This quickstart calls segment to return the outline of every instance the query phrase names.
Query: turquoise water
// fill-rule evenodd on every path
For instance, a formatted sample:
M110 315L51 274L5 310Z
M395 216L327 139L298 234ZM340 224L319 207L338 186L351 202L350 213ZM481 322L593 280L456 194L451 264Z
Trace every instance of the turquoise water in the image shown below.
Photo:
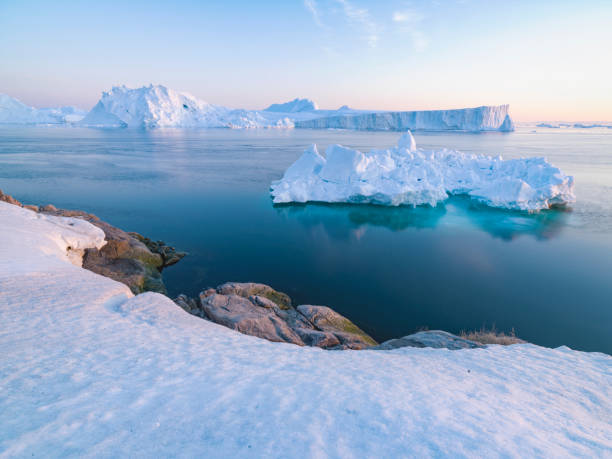
M505 157L544 156L576 179L577 202L569 212L549 211L533 215L486 208L457 197L438 207L402 208L332 205L272 205L267 189L311 142L322 148L334 142L366 150L396 144L398 133L298 130L105 130L66 128L0 128L0 188L27 203L52 203L59 207L84 209L121 228L165 240L191 255L163 273L170 294L197 294L201 289L228 281L261 281L287 293L298 303L327 304L347 316L379 340L402 336L421 328L455 331L494 327L502 331L516 330L518 336L541 345L612 352L612 130L537 129L522 127L512 134L416 133L417 145L428 148L448 147L476 153L501 154Z

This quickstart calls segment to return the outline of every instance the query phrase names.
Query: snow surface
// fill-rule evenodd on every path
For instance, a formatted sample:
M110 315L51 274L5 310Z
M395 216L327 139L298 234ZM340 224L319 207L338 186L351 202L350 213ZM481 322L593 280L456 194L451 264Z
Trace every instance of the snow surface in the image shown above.
M301 99L297 98L293 100L285 103L277 104L273 104L266 108L265 111L275 112L290 113L319 110L317 104L313 101L309 99Z
M100 246L99 233L89 223L43 216L0 201L0 457L406 457L499 457L600 457L612 454L612 357L603 354L544 348L529 344L460 351L408 348L387 351L329 351L271 342L244 335L188 314L163 295L150 293L133 296L126 286L70 264L66 255L67 247Z
M504 104L499 106L485 106L474 108L447 110L384 112L365 113L356 115L352 114L345 114L324 117L296 122L295 128L312 128L323 129L327 128L340 129L369 130L384 130L403 131L408 129L415 130L453 130L476 131L514 131L514 125L509 115L509 106Z
M0 124L61 124L75 122L80 120L85 116L85 112L74 107L44 108L38 109L26 105L16 99L5 94L0 94Z
M408 131L400 139L397 147L386 150L372 150L369 154L337 145L328 146L325 158L319 154L315 144L308 148L298 160L288 168L281 180L272 183L271 192L275 203L304 202L314 201L327 202L371 203L394 206L428 204L432 206L447 199L449 195L466 194L488 206L520 210L535 211L574 202L573 177L566 175L542 158L532 158L504 160L500 157L466 154L454 150L428 151L417 148L412 134Z

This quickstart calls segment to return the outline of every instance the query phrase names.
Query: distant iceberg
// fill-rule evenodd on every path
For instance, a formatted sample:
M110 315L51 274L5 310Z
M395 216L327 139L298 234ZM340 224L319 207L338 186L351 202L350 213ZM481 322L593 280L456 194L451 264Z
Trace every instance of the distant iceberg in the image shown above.
M17 99L4 94L0 94L0 124L64 124L78 121L85 116L85 112L74 107L44 108L38 109L24 104Z
M159 128L163 127L194 128L332 128L362 130L394 130L403 131L407 129L480 131L511 131L515 128L508 112L508 105L449 110L392 112L353 109L345 105L335 110L321 110L313 100L297 98L285 103L273 104L263 110L234 109L208 103L189 94L172 90L161 85L151 85L138 88L128 88L124 86L115 86L109 91L105 91L94 107L87 113L71 107L40 109L29 107L6 95L0 95L0 123L43 124L61 124L72 123L82 126L116 128Z
M271 188L274 203L306 202L357 203L369 203L392 206L403 205L435 205L453 195L466 194L480 202L493 207L530 211L537 211L559 205L564 205L575 201L573 190L574 180L549 163L543 158L532 158L505 160L488 156L467 154L452 150L428 151L416 148L412 133L408 132L401 137L397 147L385 150L372 150L369 154L337 145L328 146L325 158L319 154L315 145L308 148L300 158L287 169L281 180L272 183Z
M514 125L509 115L509 106L504 104L499 106L483 106L475 108L469 108L449 110L412 111L390 112L379 112L356 114L344 114L335 116L321 117L314 119L295 122L295 128L310 128L323 129L327 128L342 129L388 131L423 130L451 130L474 131L514 131Z
M293 100L286 103L276 104L272 104L263 111L273 112L290 113L300 112L311 111L319 110L317 104L313 101L309 99L301 99L297 98Z

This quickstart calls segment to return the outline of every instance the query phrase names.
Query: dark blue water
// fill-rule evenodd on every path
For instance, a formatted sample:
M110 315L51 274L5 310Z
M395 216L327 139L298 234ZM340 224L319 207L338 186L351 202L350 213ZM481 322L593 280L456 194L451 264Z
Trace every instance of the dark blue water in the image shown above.
M379 340L406 335L422 327L456 332L492 326L501 331L515 329L518 336L538 344L612 353L612 133L594 130L532 133L528 128L510 134L416 133L417 144L429 148L446 147L510 157L543 155L576 178L578 201L571 212L549 211L533 215L490 209L459 197L435 208L389 208L372 206L312 205L273 206L267 189L310 143L339 143L362 149L395 145L398 134L336 131L282 130L237 131L229 130L93 130L69 128L1 128L0 133L0 188L27 203L52 203L59 207L86 210L117 226L168 242L191 255L163 273L170 294L197 294L201 289L228 281L261 281L287 293L298 303L327 304L347 316Z

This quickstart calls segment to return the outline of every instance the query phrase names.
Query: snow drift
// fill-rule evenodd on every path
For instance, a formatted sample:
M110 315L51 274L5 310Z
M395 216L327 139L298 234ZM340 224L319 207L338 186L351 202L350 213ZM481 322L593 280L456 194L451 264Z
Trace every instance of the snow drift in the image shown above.
M397 147L386 150L375 150L365 153L338 145L331 145L326 152L326 157L321 156L314 144L292 165L288 168L281 180L272 183L271 192L275 203L302 202L316 201L327 202L370 203L394 206L427 204L433 206L452 195L465 194L489 206L511 209L534 211L574 202L573 177L566 175L542 158L531 158L504 160L500 157L466 154L453 150L429 151L417 149L412 135L409 131L401 137Z
M413 130L452 130L475 131L514 131L514 125L509 115L509 105L502 105L498 106L483 106L475 108L469 108L449 110L384 112L367 113L356 115L341 115L324 117L296 122L295 127L300 128L370 130L381 130L404 131L408 129Z
M489 457L507 456L532 457L539 455L593 457L605 456L612 446L611 356L573 351L567 348L549 349L527 344L458 351L410 348L387 351L327 351L268 341L241 334L186 313L165 296L149 293L133 296L127 286L72 265L66 255L69 246L94 247L100 243L94 227L73 231L69 219L55 219L0 201L0 427L0 455L10 457L376 457L434 456L445 455Z
M85 114L85 112L74 107L43 108L37 109L26 105L16 99L5 94L0 94L0 123L5 124L64 124L79 121Z

